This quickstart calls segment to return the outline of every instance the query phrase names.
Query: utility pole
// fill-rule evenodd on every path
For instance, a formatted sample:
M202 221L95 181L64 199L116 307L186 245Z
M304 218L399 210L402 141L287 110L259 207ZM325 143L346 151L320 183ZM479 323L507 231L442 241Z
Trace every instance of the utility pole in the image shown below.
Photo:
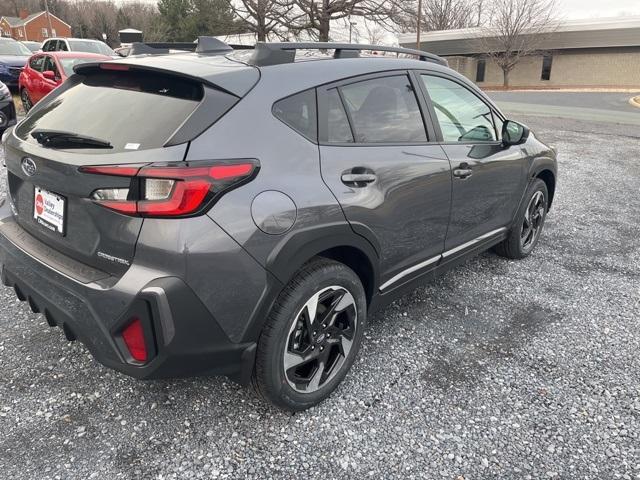
M48 32L48 36L50 39L53 35L53 31L51 19L49 10L48 1L49 0L45 0L45 9L48 22L49 31Z
M349 43L352 43L352 37L353 27L357 25L357 22L352 22L349 15Z
M422 0L418 0L417 15L417 33L416 37L417 49L421 51L421 28L422 6Z

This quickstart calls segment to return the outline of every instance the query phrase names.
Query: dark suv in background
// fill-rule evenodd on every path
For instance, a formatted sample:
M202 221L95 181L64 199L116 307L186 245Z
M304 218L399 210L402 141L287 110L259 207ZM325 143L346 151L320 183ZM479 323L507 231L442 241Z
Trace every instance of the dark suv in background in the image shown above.
M369 313L414 286L491 247L507 258L523 258L535 248L556 188L556 154L519 123L507 120L487 96L438 57L421 51L345 44L258 44L253 51L235 51L215 40L202 38L195 53L131 56L120 61L76 66L76 74L36 106L5 140L9 196L0 209L0 257L3 281L70 339L80 339L100 363L140 379L201 374L225 374L243 384L253 383L261 396L283 409L305 409L325 399L345 377L359 350ZM392 51L412 58L360 56L360 50ZM297 49L308 53L296 61Z

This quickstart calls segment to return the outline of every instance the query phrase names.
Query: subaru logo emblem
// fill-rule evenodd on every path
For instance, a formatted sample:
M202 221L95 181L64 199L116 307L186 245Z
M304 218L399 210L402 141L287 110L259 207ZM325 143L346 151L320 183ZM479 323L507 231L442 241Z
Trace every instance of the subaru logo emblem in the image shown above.
M33 159L27 157L22 160L21 165L22 170L25 174L26 175L30 177L36 174L37 168L35 163Z

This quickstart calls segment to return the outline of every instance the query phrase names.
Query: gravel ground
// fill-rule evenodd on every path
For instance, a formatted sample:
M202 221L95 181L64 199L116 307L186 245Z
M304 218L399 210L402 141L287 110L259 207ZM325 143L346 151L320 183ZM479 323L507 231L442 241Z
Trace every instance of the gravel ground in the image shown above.
M431 284L417 290L372 317L360 359L332 399L307 412L290 416L263 405L249 392L222 378L139 382L111 371L94 362L82 345L66 343L60 330L48 328L42 316L33 315L7 288L0 288L0 472L2 479L233 478L319 478L522 479L561 478L640 479L640 241L638 236L640 165L640 141L636 129L591 125L532 118L529 124L559 149L561 177L557 196L536 254L523 261L507 261L487 252Z

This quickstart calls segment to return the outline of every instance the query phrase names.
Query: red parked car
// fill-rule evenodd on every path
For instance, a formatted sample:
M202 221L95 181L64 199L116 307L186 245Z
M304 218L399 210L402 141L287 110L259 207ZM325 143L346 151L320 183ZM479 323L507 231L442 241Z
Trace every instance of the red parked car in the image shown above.
M98 61L112 60L112 57L93 53L79 52L55 51L57 52L41 52L30 57L19 77L19 89L23 107L26 112L41 99L64 82L67 78L73 74L73 68L76 64Z

